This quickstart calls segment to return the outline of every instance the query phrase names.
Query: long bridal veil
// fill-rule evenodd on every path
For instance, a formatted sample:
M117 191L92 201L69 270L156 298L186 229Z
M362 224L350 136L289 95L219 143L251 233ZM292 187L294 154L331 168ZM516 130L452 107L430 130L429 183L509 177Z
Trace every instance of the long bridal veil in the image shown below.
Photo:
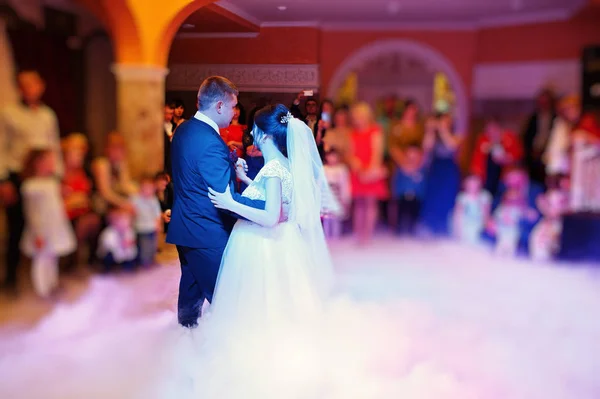
M289 220L298 224L302 236L305 241L312 260L309 267L318 291L324 296L328 294L333 286L333 267L321 223L321 215L325 213L339 213L340 207L330 189L326 179L323 167L311 129L301 120L291 117L288 122L287 139L287 149L294 188Z

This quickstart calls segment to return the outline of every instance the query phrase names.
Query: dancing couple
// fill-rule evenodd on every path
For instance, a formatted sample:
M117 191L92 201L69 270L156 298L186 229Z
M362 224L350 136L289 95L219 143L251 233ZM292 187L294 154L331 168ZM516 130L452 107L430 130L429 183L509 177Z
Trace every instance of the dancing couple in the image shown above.
M252 354L262 358L260 374L265 375L267 365L280 368L282 359L297 358L299 340L304 340L307 349L316 349L309 342L313 332L303 328L321 316L324 302L332 288L332 267L320 220L323 212L338 212L339 207L328 187L323 168L311 130L301 121L294 118L286 107L280 104L265 107L256 113L252 133L254 143L263 154L265 164L253 181L247 177L245 161L232 157L218 130L228 126L234 114L238 91L233 83L222 77L209 77L201 84L198 95L198 113L179 127L172 141L172 168L174 187L174 203L167 241L177 246L181 267L178 306L178 320L181 325L195 330L202 336L197 368L190 368L200 378L193 378L191 391L204 398L251 398L273 390L273 381L262 387L250 376L258 363ZM233 191L236 176L249 186L241 195ZM200 320L204 300L212 305ZM223 367L222 380L217 376L220 369L218 363ZM208 384L213 386L215 392L210 392ZM240 382L250 379L250 385ZM282 385L291 386L287 379ZM264 359L271 355L279 358Z

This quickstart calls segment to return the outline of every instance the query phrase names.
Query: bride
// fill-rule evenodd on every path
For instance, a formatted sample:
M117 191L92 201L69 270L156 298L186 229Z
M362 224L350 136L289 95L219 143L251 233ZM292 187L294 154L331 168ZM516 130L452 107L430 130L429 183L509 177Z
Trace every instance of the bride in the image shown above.
M195 350L190 352L182 347L179 352L188 352L185 375L190 378L169 388L168 397L222 398L233 399L299 398L318 397L324 373L315 366L323 364L323 354L319 344L324 302L332 287L332 265L319 218L323 212L337 212L339 208L329 189L311 130L301 121L294 118L285 106L279 104L265 107L256 113L252 135L265 160L265 164L254 180L249 179L240 167L237 171L238 177L248 185L242 195L254 199L265 200L265 210L251 208L234 201L230 191L219 193L211 189L209 196L215 207L233 212L242 217L235 225L224 253L212 305L196 331L190 332Z

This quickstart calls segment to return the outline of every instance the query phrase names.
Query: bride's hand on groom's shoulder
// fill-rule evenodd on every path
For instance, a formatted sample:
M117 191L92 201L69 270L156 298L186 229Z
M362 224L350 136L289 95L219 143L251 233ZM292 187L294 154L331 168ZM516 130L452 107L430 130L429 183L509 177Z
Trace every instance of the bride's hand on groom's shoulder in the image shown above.
M219 193L210 187L208 188L209 192L208 197L216 208L230 210L234 201L229 187L227 187L223 193Z

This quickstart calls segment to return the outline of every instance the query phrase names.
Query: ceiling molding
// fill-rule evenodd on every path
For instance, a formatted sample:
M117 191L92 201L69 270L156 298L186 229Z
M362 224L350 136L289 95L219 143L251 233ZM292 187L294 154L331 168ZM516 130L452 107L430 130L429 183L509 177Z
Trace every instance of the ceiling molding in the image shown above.
M244 10L228 1L224 0L221 0L214 3L218 6L240 17L257 26L261 26L261 21L257 18Z
M264 22L259 25L262 27L268 28L279 27L307 27L318 28L322 25L317 21L272 21L270 22Z
M170 72L166 79L166 90L183 91L197 91L200 84L205 78L215 75L224 76L234 82L240 91L251 92L257 91L268 92L298 92L302 90L318 90L320 84L319 65L315 64L300 64L296 65L278 64L255 65L251 64L170 64L169 68Z
M119 81L153 81L160 82L169 74L169 69L152 65L136 64L120 64L116 63L111 66L111 70Z
M185 32L179 33L176 36L177 39L192 39L215 38L255 38L259 36L259 32L202 32L204 33L196 32Z

